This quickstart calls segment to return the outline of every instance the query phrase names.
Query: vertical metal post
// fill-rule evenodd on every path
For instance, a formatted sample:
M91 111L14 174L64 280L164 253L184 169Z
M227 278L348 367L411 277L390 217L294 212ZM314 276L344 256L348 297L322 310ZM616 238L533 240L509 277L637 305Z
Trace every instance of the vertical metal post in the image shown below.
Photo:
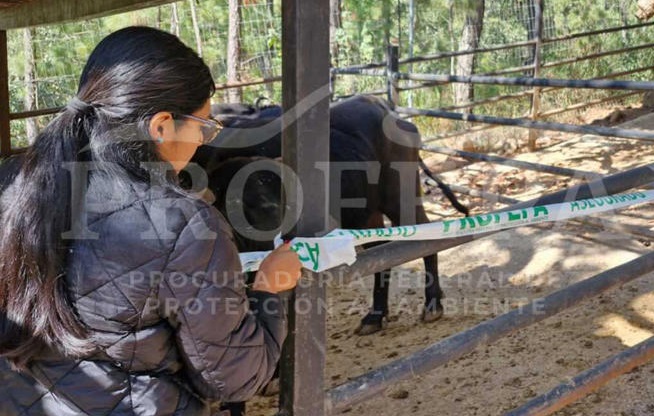
M8 157L11 153L10 113L9 83L8 62L7 39L7 32L3 30L0 30L0 157Z
M283 176L287 209L297 213L300 207L299 202L303 202L301 215L293 230L282 230L289 236L313 236L326 230L328 199L328 172L324 169L329 156L329 0L282 0L282 72L283 138L282 155L283 163L295 171L296 176L291 178ZM322 416L326 413L324 376L326 332L325 287L320 276L305 272L307 276L303 277L291 298L289 312L289 334L282 353L281 375L280 415L288 416ZM305 197L300 201L299 186Z
M541 63L541 54L543 34L543 12L544 0L535 0L535 29L536 35L534 47L533 78L538 78L539 76ZM540 111L540 87L534 87L532 96L531 119L535 121L538 120ZM539 135L538 131L530 128L529 132L528 143L528 147L530 151L536 151L536 141Z
M397 78L393 75L399 71L399 46L394 44L389 44L387 51L387 98L393 110L398 105L399 101L398 86L399 84Z

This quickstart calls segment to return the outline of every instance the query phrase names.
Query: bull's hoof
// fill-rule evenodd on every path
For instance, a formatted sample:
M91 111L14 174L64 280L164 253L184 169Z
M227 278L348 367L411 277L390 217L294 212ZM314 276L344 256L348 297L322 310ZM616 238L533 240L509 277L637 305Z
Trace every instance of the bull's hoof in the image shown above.
M386 327L387 323L385 316L368 314L367 316L363 318L359 327L355 330L355 334L361 336L370 335L380 331Z
M430 310L424 309L421 316L421 321L427 323L433 322L438 320L443 316L444 312L442 307L440 307L435 310Z

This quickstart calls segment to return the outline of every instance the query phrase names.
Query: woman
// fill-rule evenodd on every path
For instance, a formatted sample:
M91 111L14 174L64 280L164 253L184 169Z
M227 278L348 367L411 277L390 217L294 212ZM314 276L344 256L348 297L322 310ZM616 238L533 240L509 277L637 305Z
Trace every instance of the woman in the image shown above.
M16 372L4 376L0 414L60 415L208 415L210 400L240 401L252 397L272 376L285 335L285 317L277 293L294 287L300 273L298 256L284 244L264 261L247 298L238 257L228 226L217 211L202 201L188 196L175 184L176 173L186 165L198 146L215 138L220 127L209 119L214 82L204 61L172 35L146 27L130 27L109 35L93 51L82 73L77 97L42 132L26 155L20 172L0 200L0 352Z

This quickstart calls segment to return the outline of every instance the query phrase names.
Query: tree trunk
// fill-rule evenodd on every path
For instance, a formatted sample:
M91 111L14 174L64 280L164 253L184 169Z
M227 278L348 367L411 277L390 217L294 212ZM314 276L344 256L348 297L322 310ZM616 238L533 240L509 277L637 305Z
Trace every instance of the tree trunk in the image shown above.
M527 40L531 40L535 39L538 35L536 31L536 22L535 24L536 16L536 7L535 0L527 0L527 13L523 20L523 24L527 32ZM529 53L527 58L524 63L524 65L529 65L534 64L536 49L536 45L528 49ZM533 76L533 69L530 74ZM528 76L529 74L525 74Z
M37 94L35 82L35 72L36 64L34 55L33 38L32 29L26 28L28 29L24 29L24 45L25 67L24 75L26 90L24 102L24 111L31 111L36 109ZM26 121L26 137L29 144L32 144L38 134L38 126L36 118L28 118Z
M177 3L172 3L171 24L171 33L173 33L178 37L180 36L179 21L179 19Z
M157 28L160 29L162 28L162 7L160 6L158 7L157 8Z
M409 0L409 13L408 36L408 57L413 59L414 49L414 40L415 32L414 34L415 24L415 4L414 0ZM407 101L408 107L413 107L413 91L409 89L407 96ZM408 69L409 73L413 73L413 64L409 64ZM412 87L414 82L410 81L408 86Z
M338 57L339 47L337 39L337 35L338 31L341 27L341 0L330 0L330 45L331 67L338 67Z
M471 7L466 12L466 16L459 44L459 51L468 50L472 50L478 48L479 42L481 36L485 6L485 0L474 0L469 3ZM470 102L474 99L474 87L470 84L457 83L455 87L455 103L458 105ZM475 56L473 53L466 55L462 55L457 58L456 75L464 76L468 76L473 73ZM471 112L473 111L467 110L463 112Z
M384 22L383 21L384 37L384 41L385 47L389 45L391 41L390 31L391 29L391 7L390 0L382 0L382 14Z
M454 52L456 45L454 33L454 0L448 0L448 30L450 41L450 50ZM450 59L450 74L455 74L456 68L456 59L453 55ZM452 92L453 96L456 96L456 83L451 83Z
M263 64L262 73L265 78L271 78L274 76L273 59L276 53L277 53L275 47L269 43L267 46L266 52L263 56ZM266 10L268 17L271 21L275 21L276 17L275 16L274 4L273 0L266 0ZM274 83L265 83L264 86L267 92L268 98L272 99L274 96Z
M199 56L202 57L203 54L202 49L202 41L201 34L198 22L195 0L189 0L189 3L191 12L192 20L194 31L196 43L196 49Z
M239 72L241 48L240 45L240 27L241 23L240 12L241 0L229 0L229 21L227 55L227 83L235 83L240 81ZM233 103L242 102L242 88L231 88L227 90L227 101Z
M621 0L619 3L619 7L622 25L625 26L629 24L629 8L632 0ZM622 30L621 35L625 46L629 44L630 40L630 31L626 30Z

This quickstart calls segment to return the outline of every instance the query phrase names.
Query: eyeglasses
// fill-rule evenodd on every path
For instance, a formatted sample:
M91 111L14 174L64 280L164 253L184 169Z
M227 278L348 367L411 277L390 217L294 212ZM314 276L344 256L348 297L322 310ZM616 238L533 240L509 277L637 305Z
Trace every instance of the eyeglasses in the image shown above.
M201 129L202 133L202 139L201 143L205 145L209 143L215 139L223 127L222 123L212 118L211 117L207 119L191 115L179 114L174 114L173 117L177 119L187 119L196 121L202 123Z

